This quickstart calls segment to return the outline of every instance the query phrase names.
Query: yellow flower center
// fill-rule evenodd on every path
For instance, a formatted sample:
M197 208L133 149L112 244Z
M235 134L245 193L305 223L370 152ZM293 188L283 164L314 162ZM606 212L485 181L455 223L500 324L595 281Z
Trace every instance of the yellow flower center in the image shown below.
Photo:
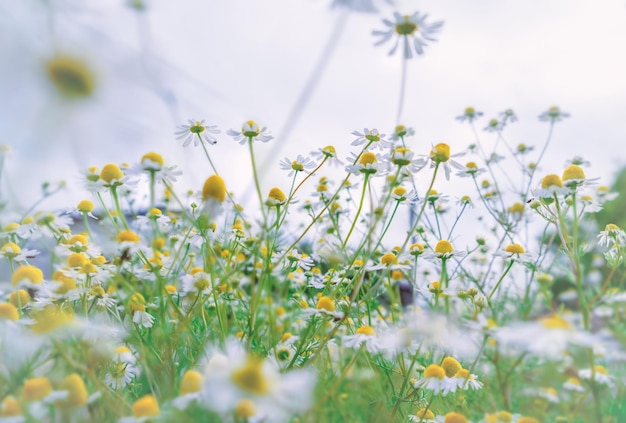
M43 399L49 395L52 391L52 387L50 382L47 377L41 377L28 379L24 382L24 384L22 391L22 398L27 402L38 401Z
M181 382L180 395L184 395L200 391L202 388L203 376L198 371L190 370L185 373Z
M542 183L541 185L543 189L545 189L554 186L558 187L562 187L563 186L561 178L557 175L555 174L551 174L546 176L542 179Z
M435 247L435 252L439 254L444 255L452 253L454 249L452 245L449 241L445 240L441 240L439 241L438 241Z
M435 416L433 412L429 409L422 408L415 413L415 416L424 420L434 420Z
M272 202L276 204L281 204L285 202L286 198L286 196L282 190L276 187L275 187L270 190L270 191L268 195L268 199L273 201Z
M43 280L43 272L39 268L32 266L28 265L24 265L17 268L13 274L12 279L12 285L15 286L22 281L26 280L33 284L41 284Z
M359 159L359 163L364 166L370 165L376 163L377 161L376 155L373 153L367 151L363 153Z
M452 357L445 357L441 365L444 369L446 374L446 376L451 377L455 375L458 371L462 369L462 365L455 359Z
M385 253L381 258L381 264L388 266L397 262L397 258L395 254L391 253Z
M145 165L144 162L148 160L161 166L165 165L164 164L164 160L163 157L159 154L155 152L151 152L144 154L141 159L141 163Z
M207 201L209 199L213 199L219 201L220 203L224 201L226 197L226 188L224 180L218 175L216 174L209 177L205 182L202 191L202 197L203 201Z
M367 325L363 325L357 329L356 333L368 336L375 336L375 331L372 327Z
M517 423L540 423L538 419L532 417L522 416L517 420Z
M440 366L435 364L431 364L425 369L424 373L424 377L427 378L434 378L438 379L443 380L446 374L446 373L444 368Z
M94 210L94 204L92 201L88 200L84 200L80 201L76 207L79 212L84 213L88 213Z
M573 180L584 180L585 178L585 174L583 168L577 165L569 165L564 171L562 176L562 180L564 181Z
M571 325L566 320L559 316L555 315L554 316L543 318L540 321L544 327L555 329L570 329Z
M399 187L401 186L397 187L396 187L393 192L395 196L403 198L401 197L404 197L406 195L407 191L404 187Z
M10 395L5 397L0 406L0 417L12 417L19 416L23 413L20 405L16 398Z
M48 76L61 95L71 98L76 98L87 97L92 94L94 87L94 76L90 69L81 61L69 56L63 55L49 60L46 64L46 68Z
M263 395L267 393L269 389L269 386L262 373L262 362L260 359L253 357L249 357L245 365L242 367L234 371L231 377L234 383L243 390L249 393L259 395Z
M70 267L82 267L85 263L89 262L89 259L85 254L81 253L71 253L66 260L67 265Z
M444 418L444 423L468 423L468 419L463 415L459 413L453 413L455 412L451 413L447 413Z
M78 374L74 373L67 376L61 383L59 387L59 391L68 391L68 396L64 399L60 400L56 403L63 407L69 408L82 406L86 404L88 395L85 385L82 379Z
M597 366L594 366L595 373L606 375L608 375L608 371L607 370L604 366L600 365L595 365Z
M524 204L520 202L517 202L508 208L509 212L514 213L523 213L524 209Z
M525 253L525 249L519 244L515 243L513 244L509 244L505 249L506 252L512 254L518 255L523 254Z
M320 310L321 309L331 312L335 312L335 304L332 298L327 296L321 296L318 300L316 305L316 309Z
M234 414L238 417L246 420L256 415L256 408L252 400L246 398L241 400L236 406L234 410Z
M256 122L252 120L248 120L242 128L242 134L247 137L249 138L258 136L260 133L260 129L256 123ZM247 124L248 128L245 128Z
M119 180L123 178L124 174L118 165L111 163L104 165L100 173L100 179L108 183L110 183L115 180Z
M13 304L9 303L0 303L0 320L11 320L15 321L19 319L19 314L17 309Z
M445 162L449 160L451 154L449 145L444 143L440 143L436 145L431 151L430 156L433 161L437 163Z
M9 297L9 302L16 307L21 307L29 303L32 299L30 295L27 291L23 289L19 289L19 290L12 292Z
M0 250L5 256L9 258L13 258L17 256L21 251L21 248L16 244L12 242L8 242L2 246Z
M471 161L466 163L466 167L469 169L477 169L478 167L476 163Z
M139 236L134 232L130 230L121 230L117 236L118 243L119 242L125 242L138 243L140 240Z
M147 395L140 398L134 402L132 408L132 412L133 416L137 418L146 417L157 416L160 412L158 403L153 395Z

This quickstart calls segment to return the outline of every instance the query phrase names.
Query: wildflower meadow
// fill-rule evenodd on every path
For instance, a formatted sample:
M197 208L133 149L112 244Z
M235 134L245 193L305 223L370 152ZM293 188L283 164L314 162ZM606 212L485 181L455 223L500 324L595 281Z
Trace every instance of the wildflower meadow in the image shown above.
M372 31L370 61L390 55L397 60L398 123L387 127L345 128L345 137L303 144L298 154L274 158L272 170L262 169L257 150L280 141L271 123L244 119L234 128L201 116L187 116L163 136L183 154L202 157L203 183L190 187L180 181L189 170L155 148L117 162L101 162L93 155L68 183L80 190L84 199L72 204L64 201L64 184L44 184L40 200L21 208L2 197L0 215L0 422L260 422L615 423L626 422L626 272L626 221L606 221L607 209L621 203L612 181L596 178L594 168L573 147L559 164L544 160L562 124L585 117L550 103L532 119L522 119L510 108L486 117L478 105L470 105L448 120L463 128L465 143L419 138L410 116L404 116L407 67L435 48L446 27L444 20L414 11L387 14ZM88 67L70 55L59 55L47 62L47 76L62 96L75 99L90 95L93 81ZM232 169L215 151L215 144L227 144L246 160L241 174L251 174L249 193L233 189ZM521 144L509 133L513 125L533 126L544 135ZM334 1L334 6L368 10L372 1ZM0 153L3 185L11 155L7 146ZM272 185L265 188L262 173L272 172ZM63 206L47 208L51 197Z

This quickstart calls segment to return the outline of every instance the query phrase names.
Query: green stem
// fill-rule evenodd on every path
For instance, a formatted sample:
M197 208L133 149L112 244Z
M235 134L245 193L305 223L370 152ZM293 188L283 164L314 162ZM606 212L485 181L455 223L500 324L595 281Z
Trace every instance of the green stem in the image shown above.
M366 192L367 185L369 178L369 174L366 173L364 178L363 187L359 204L356 214L354 217L351 227L343 243L343 247L346 247L349 239L356 225L359 216L363 206Z

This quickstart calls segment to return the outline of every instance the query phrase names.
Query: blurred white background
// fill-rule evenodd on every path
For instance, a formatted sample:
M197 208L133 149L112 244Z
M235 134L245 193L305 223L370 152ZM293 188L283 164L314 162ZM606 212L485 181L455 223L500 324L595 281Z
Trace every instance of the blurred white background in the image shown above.
M42 206L69 206L89 195L81 189L80 174L89 166L115 162L135 163L149 150L163 154L168 165L178 165L185 173L178 187L197 190L211 172L199 149L183 148L172 133L189 118L204 119L222 129L218 144L209 149L230 190L243 196L252 180L247 149L234 142L225 132L252 118L269 129L276 139L257 148L263 163L263 189L278 186L287 191L290 180L278 167L278 160L334 144L343 159L351 151L352 131L375 127L388 134L395 127L401 68L401 55L387 56L391 44L375 47L372 30L383 29L382 18L391 18L393 11L429 13L429 21L446 21L436 43L430 44L423 55L408 62L406 101L401 123L414 127L417 135L407 141L417 153L427 153L431 144L446 142L459 151L474 140L469 127L454 120L469 105L486 114L478 122L479 129L506 108L512 108L520 119L504 132L511 144L542 145L550 125L538 121L536 116L554 104L572 116L558 125L539 174L561 172L564 161L578 154L593 164L587 176L599 176L606 185L625 162L626 122L626 3L622 0L559 0L543 1L459 0L399 1L392 5L376 0L377 13L361 13L341 7L331 7L331 0L144 1L145 8L138 10L125 1L4 0L0 1L0 142L13 148L6 162L3 191L14 207L26 208L38 198L41 181L68 180L68 190ZM45 61L62 53L81 59L94 75L93 91L85 98L63 99L46 73ZM298 121L287 122L295 102L313 73L318 82ZM332 54L323 72L313 70L330 38ZM289 138L280 137L288 123L294 124ZM496 137L481 132L485 143Z

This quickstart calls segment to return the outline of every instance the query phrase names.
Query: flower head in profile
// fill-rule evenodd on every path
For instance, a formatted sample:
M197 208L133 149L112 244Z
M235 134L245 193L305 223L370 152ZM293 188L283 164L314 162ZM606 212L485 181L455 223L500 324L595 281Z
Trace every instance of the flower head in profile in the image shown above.
M348 160L354 164L346 166L346 171L356 175L362 174L367 175L371 175L376 174L379 170L379 160L378 156L374 153L370 151L364 151L358 158L354 157L349 157Z
M475 177L480 175L486 172L486 169L478 167L478 166L475 162L471 161L467 162L464 166L454 161L450 164L460 171L456 173L458 177Z
M429 157L432 163L431 167L438 165L442 166L445 172L446 179L449 180L451 171L450 163L455 162L450 158L461 156L466 153L461 153L451 154L451 150L449 145L445 143L439 143L432 147Z
M395 141L400 140L404 141L405 138L415 135L415 131L412 127L408 127L400 124L395 127L394 132L391 137L391 139Z
M330 145L324 147L312 152L311 154L317 161L328 160L329 164L333 166L338 165L343 165L343 163L337 156L337 152L334 146Z
M209 177L205 182L202 189L203 213L210 217L214 217L220 214L223 209L222 205L227 196L227 189L224 180L218 175L216 174Z
M490 119L487 125L483 130L487 132L501 132L504 127L504 122L494 118Z
M371 146L381 149L387 148L392 146L392 142L385 139L386 134L381 134L376 128L372 129L364 128L363 132L353 131L352 134L357 137L351 144L356 146L365 144Z
M193 140L194 146L197 147L201 141L212 145L217 144L217 140L214 135L219 134L221 131L217 129L217 125L206 125L204 120L198 121L193 119L189 119L186 125L181 125L176 129L178 129L174 134L178 140L183 140L183 147L187 147Z
M240 130L236 130L230 129L227 131L228 135L232 136L239 144L243 145L247 142L257 140L263 142L268 142L274 138L267 133L266 127L260 127L254 120L249 120L244 122Z
M568 113L562 112L558 106L552 106L547 110L540 114L538 118L541 121L551 122L552 123L557 122L569 117L571 115Z
M442 21L431 23L426 22L428 15L421 15L418 11L410 15L405 15L395 12L393 21L384 18L383 22L387 29L373 31L373 35L380 38L374 45L380 45L395 37L395 42L389 53L390 56L395 53L400 42L403 42L404 58L409 59L413 57L414 52L419 55L423 54L425 45L430 41L436 41L434 35L440 30L443 25Z
M471 123L476 119L482 116L483 114L482 112L478 111L473 107L467 107L462 115L456 117L456 120L463 122L467 121Z
M280 168L283 170L289 170L288 176L292 176L296 173L315 168L316 164L311 158L302 156L303 155L297 155L296 160L291 160L286 157L280 162Z
M541 187L533 190L533 196L541 198L548 199L552 198L556 195L565 195L571 192L568 188L563 186L563 181L559 175L553 174L549 174L544 177L541 182Z

